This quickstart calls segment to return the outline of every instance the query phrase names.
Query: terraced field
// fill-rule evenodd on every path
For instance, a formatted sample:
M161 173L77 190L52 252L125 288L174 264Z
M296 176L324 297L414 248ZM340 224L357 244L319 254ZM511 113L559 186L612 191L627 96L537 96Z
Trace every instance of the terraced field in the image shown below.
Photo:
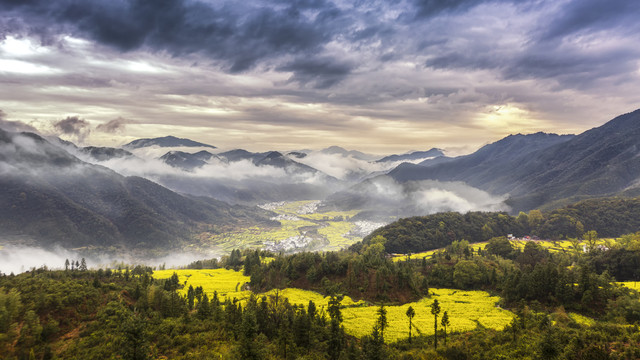
M425 298L419 301L399 306L386 306L389 324L385 336L386 341L392 341L408 338L408 320L405 314L408 307L412 306L417 313L413 321L414 333L433 334L433 317L428 306L437 298L443 311L448 311L451 323L450 331L467 331L480 326L496 329L501 329L510 322L513 316L511 312L499 308L496 304L499 298L482 291L464 291L452 289L432 289L430 298ZM189 285L203 287L206 293L211 294L216 290L222 300L227 297L245 301L250 295L251 291L242 291L242 285L250 279L233 270L217 269L213 270L163 270L154 272L154 278L161 279L170 277L174 271L178 274L180 283L186 285L180 292L185 295ZM362 301L357 302L348 297L344 297L341 303L345 329L349 334L360 337L370 334L377 315L378 307ZM309 300L314 301L319 309L326 308L329 299L315 292L298 289L289 288L282 290L272 290L265 295L273 295L277 292L294 304L308 305Z
M511 240L511 242L517 249L524 249L525 244L530 241L532 241L552 252L560 252L583 251L583 246L587 246L587 243L583 241L579 242L576 250L572 241L566 240ZM410 255L410 259L420 259L424 258L429 259L433 257L435 253L445 250L442 248L424 252L416 253ZM615 239L599 239L596 244L601 246L610 247L615 243ZM475 251L482 249L484 250L488 242L482 242L470 244L470 247ZM395 261L402 261L406 260L407 256L402 254L396 254L393 259Z
M356 235L357 225L347 220L357 214L358 210L340 212L336 211L321 213L316 213L319 201L298 201L294 202L282 202L266 204L261 207L279 214L274 219L283 225L279 228L266 228L254 227L237 231L215 234L211 234L202 240L204 244L216 247L229 253L232 249L257 248L262 248L277 252L302 251L325 250L329 251L341 249L361 240L360 236Z

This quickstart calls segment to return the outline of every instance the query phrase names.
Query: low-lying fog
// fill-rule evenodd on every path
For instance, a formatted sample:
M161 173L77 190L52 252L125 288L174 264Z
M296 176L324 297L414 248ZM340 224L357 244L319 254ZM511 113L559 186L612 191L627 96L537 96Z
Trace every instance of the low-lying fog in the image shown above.
M82 252L60 248L46 249L30 246L6 245L0 247L0 273L8 274L12 273L16 274L45 266L50 269L64 269L65 260L80 262L84 257L88 268L117 268L119 264L142 264L154 267L159 267L164 265L168 268L184 266L195 261L220 257L221 253L214 251L172 253L168 255L156 257L137 257L125 254L110 255L87 254Z

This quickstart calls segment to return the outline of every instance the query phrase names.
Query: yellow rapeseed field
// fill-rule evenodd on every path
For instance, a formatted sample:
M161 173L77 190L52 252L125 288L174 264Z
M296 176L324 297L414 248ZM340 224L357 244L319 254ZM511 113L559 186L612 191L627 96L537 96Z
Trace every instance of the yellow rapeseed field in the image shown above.
M387 341L392 341L408 338L408 320L405 314L409 305L414 308L416 315L413 321L415 334L433 334L434 319L429 307L435 298L439 300L443 312L448 311L451 324L450 331L468 331L480 326L500 330L512 320L513 314L496 306L499 298L482 291L466 291L451 289L432 289L430 298L425 298L415 302L398 306L386 306L389 324L384 336ZM156 279L169 278L175 271L178 275L180 283L185 285L180 292L185 296L189 286L202 286L207 295L217 291L222 302L227 297L245 301L250 295L251 291L241 291L242 285L249 282L250 278L237 271L222 269L205 269L201 270L162 270L153 272ZM377 317L378 306L368 304L363 301L355 301L346 295L342 301L343 324L347 333L359 337L370 334ZM258 297L265 295L275 295L276 291L281 296L286 298L293 304L307 305L310 299L314 302L319 310L326 309L329 298L315 292L292 288L281 290L272 290L264 294L258 294Z
M571 241L567 240L511 240L511 243L517 248L521 250L524 249L525 244L529 241L533 241L544 248L548 249L551 252L565 252L576 251ZM443 248L422 252L409 255L411 259L420 259L424 258L429 259L433 257L438 251L444 251L444 249ZM488 242L480 242L478 243L473 243L469 245L475 253L479 248L484 250ZM613 239L599 239L596 244L610 247L616 241ZM406 255L398 254L392 259L395 261L402 261L406 260ZM579 251L582 251L582 247L587 243L582 241L578 243Z
M434 299L438 299L442 310L440 316L447 310L451 324L448 330L455 331L468 331L480 326L501 330L510 323L514 315L510 312L499 308L496 304L499 298L482 291L466 291L451 289L431 289L431 298L424 298L419 301L399 306L390 306L386 307L389 324L385 334L385 340L392 341L408 338L408 319L405 313L410 305L417 313L413 320L414 329L413 333L434 334L434 317L431 313L430 307ZM348 333L359 337L370 334L377 318L378 306L369 306L367 307L353 307L343 309L344 325Z

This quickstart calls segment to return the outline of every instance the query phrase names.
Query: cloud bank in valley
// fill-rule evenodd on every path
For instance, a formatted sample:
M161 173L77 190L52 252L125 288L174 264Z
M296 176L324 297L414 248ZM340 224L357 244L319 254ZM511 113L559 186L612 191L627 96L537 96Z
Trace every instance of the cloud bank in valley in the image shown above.
M30 246L6 245L0 248L0 273L8 274L12 273L16 274L45 266L50 269L64 269L65 261L80 261L84 257L89 269L104 268L110 268L114 269L123 264L128 265L145 265L157 268L164 265L168 268L183 266L195 261L204 259L219 258L222 253L214 250L195 252L180 252L165 256L151 257L140 255L125 254L109 255L92 253L88 254L59 247L48 249Z
M411 216L427 215L439 212L454 211L464 213L471 211L508 211L509 207L504 202L508 196L495 196L484 191L470 186L462 182L442 182L433 180L415 181L404 183L399 183L387 176L378 176L329 197L325 203L326 208L337 208L362 209L373 218L386 219Z

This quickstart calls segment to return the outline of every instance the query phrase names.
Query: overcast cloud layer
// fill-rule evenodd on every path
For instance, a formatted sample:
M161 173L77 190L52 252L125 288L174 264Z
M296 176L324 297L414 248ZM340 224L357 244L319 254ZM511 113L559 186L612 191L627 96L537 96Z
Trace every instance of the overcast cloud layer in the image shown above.
M321 0L206 1L106 0L0 0L0 126L37 129L44 134L55 134L79 142L116 146L133 138L176 135L228 148L243 147L253 150L311 148L334 144L376 153L386 153L437 146L464 152L512 133L543 131L575 134L640 106L640 7L631 0L492 0L325 1Z

